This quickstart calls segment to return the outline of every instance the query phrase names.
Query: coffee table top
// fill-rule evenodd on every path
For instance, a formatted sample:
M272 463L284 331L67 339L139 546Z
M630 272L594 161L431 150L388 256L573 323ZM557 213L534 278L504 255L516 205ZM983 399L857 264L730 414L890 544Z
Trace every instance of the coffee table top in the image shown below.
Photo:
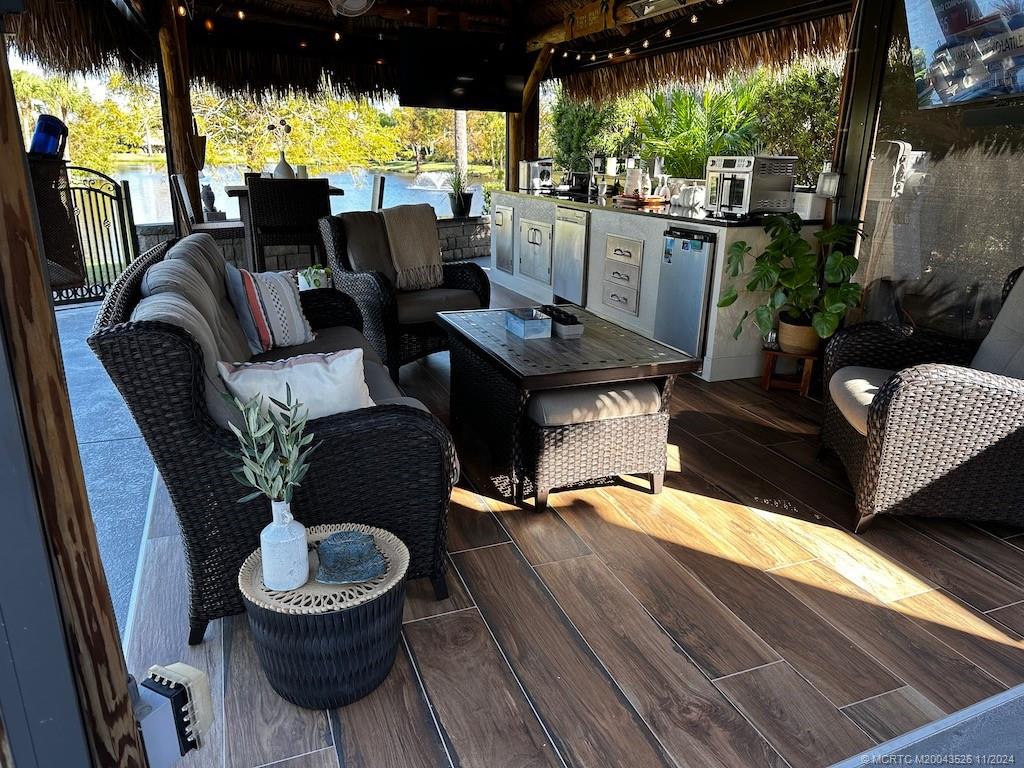
M438 320L450 333L455 332L466 342L485 353L512 374L525 389L546 388L670 376L699 370L702 362L677 350L614 324L578 307L569 305L565 309L578 317L585 327L583 336L576 339L546 338L523 340L505 329L505 309L438 312Z

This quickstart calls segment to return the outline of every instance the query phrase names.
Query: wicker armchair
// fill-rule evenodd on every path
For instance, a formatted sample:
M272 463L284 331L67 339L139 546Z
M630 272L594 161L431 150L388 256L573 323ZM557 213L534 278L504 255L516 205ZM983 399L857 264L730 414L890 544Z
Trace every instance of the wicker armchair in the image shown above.
M863 531L879 513L999 521L1019 525L1024 524L1024 475L1019 471L1024 458L1024 329L1024 283L1014 288L1020 269L1007 280L1002 311L982 347L928 331L868 322L841 331L830 341L825 354L825 376L828 383L821 446L839 457L855 490L857 509L856 531ZM860 415L842 388L859 385L863 396Z
M397 382L400 366L449 347L447 334L431 319L424 322L403 322L403 304L411 294L398 292L386 270L392 270L385 231L379 213L357 212L327 217L320 220L320 233L335 287L353 297L361 310L364 320L364 333L390 370L393 379ZM443 264L444 284L438 293L441 299L437 309L457 309L488 308L490 301L490 285L486 274L480 266L470 261ZM377 270L357 269L353 263L373 263L367 255L372 250L379 260ZM469 292L471 300L468 304L457 295ZM410 292L418 295L431 292Z
M190 599L190 643L200 643L210 620L244 611L237 577L242 562L259 544L259 533L270 519L266 500L238 503L243 491L229 475L235 460L225 452L235 447L235 437L213 419L206 395L202 347L190 333L171 323L149 320L131 321L132 311L140 301L142 280L147 269L165 257L170 243L164 243L137 258L110 290L88 341L123 396L146 441L169 492L178 517L189 571ZM410 550L409 578L430 577L439 600L447 595L444 575L448 502L456 473L455 449L447 429L428 412L405 404L387 404L313 420L308 426L322 444L294 501L295 516L307 526L344 522L361 523L384 528L399 536ZM333 288L302 292L303 309L314 330L324 331L341 326L360 328L363 319L351 298Z

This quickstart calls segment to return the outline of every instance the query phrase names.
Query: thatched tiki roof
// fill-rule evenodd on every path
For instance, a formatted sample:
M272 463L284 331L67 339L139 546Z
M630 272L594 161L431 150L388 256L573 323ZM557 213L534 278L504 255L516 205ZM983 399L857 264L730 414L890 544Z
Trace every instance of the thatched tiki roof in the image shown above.
M403 29L451 29L472 38L487 33L499 33L520 41L523 48L523 72L529 72L534 50L553 49L552 66L544 75L560 78L571 97L605 99L632 89L678 82L699 82L737 68L779 67L812 52L836 53L845 47L850 0L678 0L680 7L649 19L637 20L625 1L539 0L378 0L366 15L351 19L334 15L327 0L247 0L229 3L214 0L27 0L28 12L7 21L19 53L57 71L68 73L97 71L116 64L134 73L152 68L158 60L156 38L161 4L170 2L184 14L190 77L226 91L259 93L289 90L317 91L325 77L337 91L358 95L389 94L398 91L398 65L403 53L400 36ZM430 61L422 61L423 76L430 78Z

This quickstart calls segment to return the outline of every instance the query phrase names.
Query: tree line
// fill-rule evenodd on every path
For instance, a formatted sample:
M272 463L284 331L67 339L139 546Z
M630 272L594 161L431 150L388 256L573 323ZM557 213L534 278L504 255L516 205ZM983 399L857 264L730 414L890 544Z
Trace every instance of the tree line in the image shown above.
M292 94L256 98L242 94L223 95L201 85L192 90L193 111L201 134L207 135L207 166L237 166L257 172L273 166L277 159L277 136L267 128L284 117L292 127L286 151L289 162L305 164L315 172L346 170L356 166L379 167L401 162L401 170L419 171L425 163L452 163L456 154L453 112L445 110L409 108L335 96L325 90L316 95ZM74 163L109 173L125 155L163 161L163 137L159 95L154 82L134 81L117 72L109 74L101 88L55 75L42 75L26 70L13 71L16 96L26 139L30 139L36 117L41 113L53 114L69 125L68 158ZM499 174L503 166L505 147L505 119L501 113L469 112L467 116L468 159L478 173Z

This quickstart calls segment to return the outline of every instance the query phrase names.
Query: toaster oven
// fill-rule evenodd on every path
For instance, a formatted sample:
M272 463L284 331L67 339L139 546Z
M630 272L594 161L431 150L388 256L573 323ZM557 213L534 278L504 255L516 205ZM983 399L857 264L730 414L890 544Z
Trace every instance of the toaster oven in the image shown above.
M717 216L738 218L760 213L785 214L793 211L793 193L797 158L789 156L712 156L707 163L705 210Z

